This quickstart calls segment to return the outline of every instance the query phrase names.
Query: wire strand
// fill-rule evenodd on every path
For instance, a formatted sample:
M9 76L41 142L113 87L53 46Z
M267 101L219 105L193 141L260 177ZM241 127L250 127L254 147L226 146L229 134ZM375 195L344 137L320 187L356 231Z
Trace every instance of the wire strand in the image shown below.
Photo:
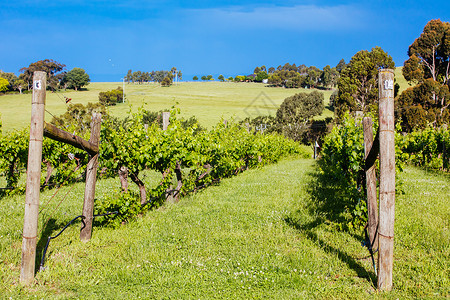
M72 170L71 171L62 182L58 187L54 194L52 195L48 201L44 204L39 212L40 215L46 208L48 204L49 204L59 191L59 190L65 183L72 173L76 172L80 167L79 162L78 162L77 166ZM67 164L71 161L69 161L65 164ZM43 187L47 186L49 185L45 185ZM64 168L67 169L67 168L68 167Z
M58 204L49 215L48 219L47 219L39 232L39 235L41 235L44 229L50 220L56 212L61 204L66 200L69 193L74 189L75 185L76 184L72 184L70 188L62 198ZM77 180L82 177L83 173L85 172L82 172L82 175L79 176L76 180Z

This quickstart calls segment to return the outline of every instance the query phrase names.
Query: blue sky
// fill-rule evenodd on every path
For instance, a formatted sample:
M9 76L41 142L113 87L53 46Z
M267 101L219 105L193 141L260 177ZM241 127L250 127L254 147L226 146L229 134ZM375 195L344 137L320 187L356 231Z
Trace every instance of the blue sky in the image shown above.
M93 81L120 81L128 69L146 71L168 69L175 66L183 72L185 80L191 80L193 75L223 74L227 76L251 73L256 66L277 66L286 62L316 66L322 68L327 65L335 66L342 57L347 61L358 51L380 46L392 56L398 67L407 59L407 47L418 37L429 20L439 18L443 21L450 21L450 1L434 1L430 6L424 1L265 1L180 1L162 0L118 1L78 0L40 1L0 0L0 69L6 72L15 72L35 61L48 58L66 64L68 70L77 67L84 68Z

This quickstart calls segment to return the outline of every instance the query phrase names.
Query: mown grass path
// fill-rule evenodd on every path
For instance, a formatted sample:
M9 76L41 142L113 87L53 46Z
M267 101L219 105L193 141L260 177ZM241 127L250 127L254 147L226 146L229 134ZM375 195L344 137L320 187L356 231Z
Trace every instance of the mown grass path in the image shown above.
M1 295L14 298L26 296L95 299L127 299L131 298L156 299L210 299L214 298L233 299L303 299L383 298L444 297L449 294L448 222L449 204L441 200L438 213L430 197L421 207L432 213L435 209L435 222L442 221L437 228L420 217L414 222L409 222L410 214L416 215L417 211L408 209L418 198L415 193L423 193L420 189L422 183L433 189L427 195L440 199L450 191L449 177L435 176L410 167L404 175L406 194L398 197L397 204L398 224L396 232L396 257L394 273L394 292L385 294L377 293L373 285L374 276L367 250L360 246L361 237L336 231L315 212L308 193L313 182L314 164L313 160L286 160L277 164L246 172L184 199L176 204L169 204L119 228L95 228L92 240L85 244L78 241L79 226L73 226L51 244L45 270L37 275L37 286L23 289L16 284L20 268L20 235L15 228L0 228L0 235L13 243L13 249L5 249L5 240L1 246L2 262L0 273L3 284L0 290ZM14 198L8 198L1 204L8 205L13 224L22 223L22 205L13 205ZM97 194L106 193L117 181L100 181ZM419 242L414 242L414 231L425 238ZM6 213L6 208L0 210L3 222Z

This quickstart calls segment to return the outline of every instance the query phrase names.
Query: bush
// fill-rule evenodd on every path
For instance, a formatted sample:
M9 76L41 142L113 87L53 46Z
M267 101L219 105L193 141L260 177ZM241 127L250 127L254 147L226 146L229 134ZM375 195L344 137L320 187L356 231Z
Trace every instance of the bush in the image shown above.
M281 127L281 132L287 137L294 140L302 140L307 130L307 121L314 116L321 114L324 108L324 97L322 93L314 91L310 93L298 93L285 99L276 113L276 124Z
M98 112L102 114L102 119L106 119L108 116L107 112L104 106L100 103L91 103L89 102L86 106L80 103L74 104L69 104L65 113L59 116L54 116L50 122L61 129L68 130L74 132L78 135L86 133L90 130L90 125L93 112Z
M123 91L121 87L117 87L119 88L110 91L104 92L100 92L99 95L99 101L102 105L107 106L112 106L123 102Z
M171 85L172 84L172 80L167 76L162 80L161 85L162 86L167 87Z

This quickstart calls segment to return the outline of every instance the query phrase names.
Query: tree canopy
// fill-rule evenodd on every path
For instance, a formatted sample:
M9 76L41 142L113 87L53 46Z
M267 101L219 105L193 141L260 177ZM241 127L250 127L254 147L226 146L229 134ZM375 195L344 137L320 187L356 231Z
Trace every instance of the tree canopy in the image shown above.
M0 77L7 80L9 83L8 87L7 85L7 90L19 90L19 91L22 95L22 89L26 87L26 84L24 80L20 78L17 77L14 73L10 72L4 72L0 70Z
M278 110L277 110L275 122L280 128L279 129L284 135L295 140L300 140L307 129L307 122L314 116L319 115L323 112L324 106L324 96L322 92L314 91L310 93L301 92L286 98L283 102Z
M370 52L366 50L360 51L353 56L348 64L342 71L338 84L338 94L335 100L335 112L340 120L346 110L352 112L359 111L367 112L373 109L377 110L378 96L378 73L379 69L389 68L392 69L396 67L391 57L379 47L375 47Z
M337 65L335 66L337 67L335 67L338 72L341 73L344 68L345 68L347 64L346 64L344 59L341 59Z
M21 78L27 83L29 90L32 85L33 75L35 71L43 71L47 73L47 86L55 90L58 88L59 82L65 74L60 73L62 72L66 66L65 65L50 59L45 59L32 63L27 67L22 68L19 70L22 74Z
M408 53L409 59L404 63L403 74L406 80L417 83L423 82L426 79L430 78L443 84L449 84L450 58L450 23L436 19L428 22L424 28L422 34L409 46Z
M7 80L4 78L0 77L0 92L3 91L7 91L8 89L9 84L8 80Z
M328 65L324 67L320 77L320 81L323 87L327 88L331 88L335 86L336 85L340 75L336 68L332 68Z
M62 81L67 83L69 87L75 88L75 92L76 91L80 88L89 84L90 80L89 75L86 73L84 69L78 68L74 68L65 74L65 75L62 80Z
M0 70L0 77L7 80L9 82L10 86L14 83L14 81L18 79L18 78L14 73L10 72L4 72Z
M278 123L287 124L299 124L304 122L308 120L312 117L321 114L324 108L324 96L322 92L314 91L310 93L302 92L286 98L281 105L276 114L276 119Z
M436 127L450 122L450 116L448 109L450 102L450 94L449 90L450 84L449 76L450 60L450 23L441 21L439 19L429 21L421 34L409 47L408 51L409 59L404 63L403 74L406 80L417 85L404 91L397 99L396 108L396 117L401 119L402 129L407 132L410 132L417 129L423 129L429 125Z
M397 118L401 119L401 124L403 131L408 132L418 129L424 129L426 126L431 125L437 127L443 124L450 124L450 114L448 108L450 104L450 97L449 86L441 84L431 78L429 78L420 84L405 90L396 100L396 114Z
M266 71L262 71L262 70L257 73L254 73L257 75L255 79L256 82L261 82L265 79L268 79L269 77L269 76Z

